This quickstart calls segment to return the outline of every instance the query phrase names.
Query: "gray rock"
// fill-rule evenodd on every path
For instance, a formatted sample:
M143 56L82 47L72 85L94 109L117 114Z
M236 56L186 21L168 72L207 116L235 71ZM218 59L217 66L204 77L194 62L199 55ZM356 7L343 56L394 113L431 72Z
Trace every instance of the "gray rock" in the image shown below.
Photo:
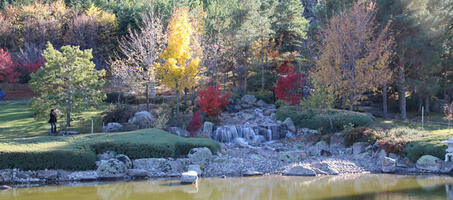
M240 113L241 118L245 121L248 121L255 118L255 115L249 113L243 112Z
M202 135L205 136L211 136L213 131L214 125L212 122L207 122L209 121L205 122L204 122L202 130Z
M287 151L289 152L284 152L280 153L279 160L285 162L297 162L305 160L308 156L308 154L304 151Z
M13 175L13 170L11 169L3 169L5 170L0 170L0 183L8 183L12 181Z
M185 168L190 164L190 160L186 158L179 158L175 160L172 160L168 161L168 165L170 166L171 171L176 173L179 174L184 171Z
M203 147L201 148L194 148L189 151L188 156L189 159L192 164L196 164L202 166L202 167L208 162L212 155L212 152L208 149L210 148Z
M255 96L251 95L244 95L241 99L241 106L244 108L250 108L254 105L257 100Z
M37 173L37 177L42 179L51 180L56 180L58 176L58 171L54 170L38 170Z
M263 112L263 115L266 116L271 116L272 113L275 113L275 110L267 109L266 108Z
M341 149L345 148L345 138L343 133L339 132L338 132L334 134L330 137L330 149L332 150Z
M169 126L168 131L171 133L175 135L177 135L183 137L189 137L190 135L190 133L188 131L178 127L170 127Z
M168 160L164 158L146 158L144 159L139 159L133 160L133 165L134 169L141 169L145 170L149 172L166 172L172 169L171 168L169 161L170 160Z
M453 173L453 162L442 162L442 163L440 171L442 173L444 173L452 175Z
M187 170L188 171L193 171L197 172L198 175L201 175L202 173L202 169L201 171L200 165L188 165Z
M292 118L287 117L283 123L284 124L286 125L287 129L294 133L296 133L296 131L297 131L295 126L292 120L290 119Z
M125 175L127 170L128 169L124 163L116 159L110 159L108 160L102 160L97 170L96 171L99 177L104 178L116 178L121 177Z
M109 123L105 126L103 128L103 132L119 132L123 130L123 125L119 124L121 123L112 122L110 123Z
M392 158L388 157L384 157L383 161L382 159L382 164L381 168L382 172L387 173L392 173L396 171L396 160Z
M243 138L235 138L234 140L234 144L239 147L246 148L250 147L249 146L248 142Z
M292 167L283 174L286 176L316 176L316 175L315 171L309 168L306 168L302 166L296 166Z
M70 180L77 181L90 181L97 180L98 178L98 173L97 175L96 171L76 171L78 172L74 172L68 175L68 179Z
M148 172L146 170L140 169L127 169L127 175L133 178L139 178L148 177Z
M297 130L297 134L303 136L308 136L316 134L318 134L318 132L319 131L306 128L300 128L298 129Z
M130 158L127 156L123 154L119 154L115 156L115 160L116 159L122 162L126 167L127 168L129 169L132 168L133 164Z
M60 131L58 134L58 136L65 136L78 135L81 133L77 131Z
M398 157L396 165L398 167L407 168L411 168L415 167L415 163L414 163L409 159L406 157Z
M187 172L183 172L181 176L181 184L191 184L196 183L198 179L198 175L196 171L189 171Z
M416 168L419 169L426 170L432 172L440 172L441 167L443 162L444 161L436 157L429 155L424 155L418 159L416 163Z
M242 175L247 177L252 176L261 176L264 174L261 172L251 170L247 170L247 171L242 174Z
M363 160L371 158L371 156L369 152L365 152L358 154L354 154L354 158L359 160ZM383 161L382 160L382 158L379 162L378 160L378 163Z
M260 107L264 107L268 104L263 101L263 100L259 100L256 102L256 106Z
M115 157L116 155L116 153L112 151L107 151L105 152L97 155L98 160L108 160Z
M357 142L355 143L354 143L352 147L353 147L353 154L358 155L356 154L360 154L364 152L365 152L366 148L369 144L366 142Z
M330 149L329 145L324 141L320 141L318 142L310 149L312 154L315 155L319 155L317 156L321 155L321 151L329 151Z
M8 190L12 189L12 187L5 185L0 185L0 190Z
M374 158L376 158L377 163L382 163L382 160L385 159L383 158L387 156L387 154L384 149L379 150L381 151L376 152L376 155L375 153Z
M128 123L133 124L139 127L140 128L151 128L155 120L154 119L152 115L152 114L147 111L141 111L136 113L135 113L133 117L130 119L129 119Z

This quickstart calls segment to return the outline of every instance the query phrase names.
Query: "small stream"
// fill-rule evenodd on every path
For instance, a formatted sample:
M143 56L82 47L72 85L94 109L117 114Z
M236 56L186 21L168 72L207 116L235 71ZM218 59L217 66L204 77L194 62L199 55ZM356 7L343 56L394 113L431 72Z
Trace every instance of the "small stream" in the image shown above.
M200 180L197 185L180 185L178 180L157 180L126 182L100 183L78 183L71 185L61 185L21 188L4 191L0 191L0 200L11 200L15 199L22 200L49 200L54 199L77 200L92 200L96 199L107 200L123 200L127 199L138 200L146 199L165 200L179 199L183 200L196 199L223 200L256 200L329 199L380 199L417 200L424 199L428 200L453 199L453 178L446 176L414 176L379 174L356 174L350 175L307 177L294 177L272 176L241 178L205 178Z

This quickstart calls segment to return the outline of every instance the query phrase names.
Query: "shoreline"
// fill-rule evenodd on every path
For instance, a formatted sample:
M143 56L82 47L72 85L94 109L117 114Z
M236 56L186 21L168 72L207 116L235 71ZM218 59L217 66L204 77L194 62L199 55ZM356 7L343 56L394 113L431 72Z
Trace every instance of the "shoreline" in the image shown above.
M230 144L222 144L222 150L213 156L210 152L202 153L208 148L196 148L200 150L188 154L188 158L146 158L130 160L130 167L119 173L111 171L106 175L99 167L106 164L115 156L110 152L98 155L98 170L79 171L57 170L31 170L25 171L17 169L6 169L0 170L0 185L9 185L13 186L22 185L28 186L63 185L72 183L121 181L150 180L162 179L166 180L173 179L180 179L183 172L193 170L198 172L200 178L212 178L266 176L316 176L356 174L383 174L383 159L390 157L395 157L396 162L390 174L415 176L420 175L442 175L449 174L419 169L405 158L387 154L381 150L373 150L371 145L360 147L335 147L335 145L328 145L324 142L319 142L313 145L309 143L293 140L281 140L255 146L251 146L247 144L234 143ZM402 166L401 159L407 161L406 166ZM116 158L125 156L117 154Z

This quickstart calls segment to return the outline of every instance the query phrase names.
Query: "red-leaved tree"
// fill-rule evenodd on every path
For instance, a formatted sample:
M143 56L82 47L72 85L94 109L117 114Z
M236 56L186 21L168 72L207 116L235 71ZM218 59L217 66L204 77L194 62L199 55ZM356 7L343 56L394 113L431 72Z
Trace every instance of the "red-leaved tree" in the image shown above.
M305 81L304 74L302 73L294 73L290 74L281 76L278 78L275 90L276 97L291 104L292 105L294 105L298 103L302 100L303 95L302 90L302 85Z
M226 108L227 104L228 103L227 98L229 98L231 94L231 91L224 95L221 95L221 93L218 88L218 87L209 86L207 89L200 91L198 95L199 99L198 105L204 113L209 116L214 117L218 116L222 110Z
M16 69L17 65L12 59L10 54L6 51L2 49L0 49L0 80L1 82L5 82L12 83L17 82L17 73Z
M21 62L21 63L16 65L16 73L17 79L24 83L29 81L30 79L30 74L32 73L36 73L44 64L46 60L43 56L39 57L33 61L27 61Z
M189 123L187 129L191 134L191 136L196 132L201 129L203 122L201 114L201 110L200 110L196 112L195 112L193 116L191 121Z

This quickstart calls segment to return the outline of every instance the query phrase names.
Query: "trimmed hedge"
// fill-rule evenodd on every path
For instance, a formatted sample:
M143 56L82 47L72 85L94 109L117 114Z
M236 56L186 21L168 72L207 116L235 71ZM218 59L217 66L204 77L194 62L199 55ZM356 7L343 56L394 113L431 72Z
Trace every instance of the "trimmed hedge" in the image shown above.
M289 117L293 120L294 124L299 127L308 128L317 130L321 130L328 133L340 131L345 128L366 127L374 124L372 117L366 114L362 113L340 110L330 109L332 110L312 109L303 109L299 107L293 106L283 106L278 109L276 115L277 119L282 121Z
M423 140L419 140L410 142L406 144L405 151L407 157L411 160L415 162L422 156L425 155L431 155L439 158L442 159L444 158L446 153L447 145L440 142L442 141L438 140L431 140L428 138L423 138Z
M50 136L9 140L0 140L0 169L13 168L19 168L25 170L50 169L84 170L95 169L96 154L111 151L127 155L132 159L145 158L173 157L184 156L193 148L200 147L207 147L214 153L220 149L220 145L216 142L210 139L204 138L183 138L158 129L144 129L140 130L128 132L90 134L75 136L70 136L54 137Z

